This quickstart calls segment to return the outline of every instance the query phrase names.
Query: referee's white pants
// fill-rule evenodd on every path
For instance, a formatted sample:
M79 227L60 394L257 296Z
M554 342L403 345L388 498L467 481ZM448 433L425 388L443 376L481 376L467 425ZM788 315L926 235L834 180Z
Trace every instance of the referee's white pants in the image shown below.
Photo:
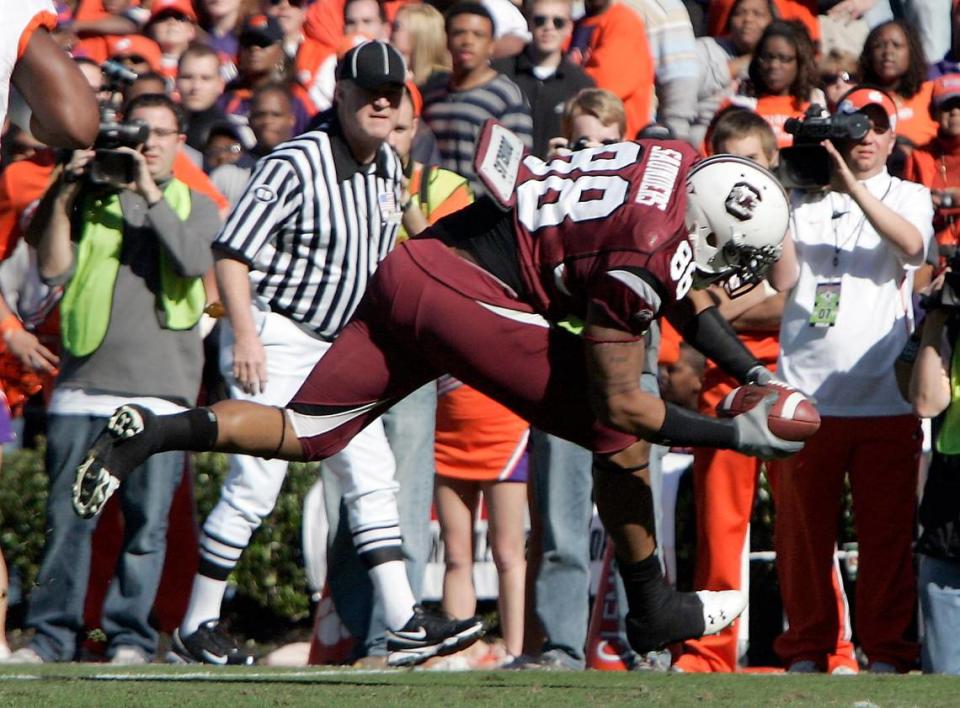
M204 522L201 553L220 566L235 565L252 534L274 507L289 464L282 460L270 460L244 455L233 455L219 502ZM384 432L382 422L378 419L359 433L341 452L324 461L325 468L337 478L348 511L350 528L355 531L366 528L397 527L399 522L396 498L395 461ZM241 389L233 376L233 331L227 322L222 328L220 364L231 398L278 406L287 404L331 345L310 336L284 316L253 307L253 316L266 356L268 380L265 393L250 395Z

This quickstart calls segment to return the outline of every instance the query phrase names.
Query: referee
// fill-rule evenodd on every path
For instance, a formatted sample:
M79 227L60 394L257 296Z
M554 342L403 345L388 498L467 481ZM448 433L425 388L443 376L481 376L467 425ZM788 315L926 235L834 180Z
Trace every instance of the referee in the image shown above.
M335 102L318 129L300 135L262 158L214 244L218 283L229 322L221 342L221 367L234 398L283 407L294 394L356 309L371 275L393 246L402 215L399 159L385 143L394 125L406 71L400 55L386 43L371 40L348 51L338 67ZM427 659L432 644L470 642L482 632L479 620L456 622L416 608L403 561L396 500L395 463L380 422L368 427L339 454L325 461L343 492L355 546L382 601L388 632L388 650L421 650ZM287 462L234 455L219 502L204 523L200 546L200 563L187 612L174 636L170 659L184 662L247 663L253 662L218 625L226 581L254 531L274 506L287 470Z

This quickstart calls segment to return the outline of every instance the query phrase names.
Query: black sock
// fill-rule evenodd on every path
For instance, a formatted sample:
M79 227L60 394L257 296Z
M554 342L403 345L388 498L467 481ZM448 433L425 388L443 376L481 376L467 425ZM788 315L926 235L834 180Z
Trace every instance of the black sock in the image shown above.
M216 442L218 434L218 423L215 415L210 408L201 407L170 415L161 416L156 419L158 434L156 442L157 446L156 452L172 450L181 450L199 452L212 450Z
M679 593L669 585L663 577L659 561L655 553L646 559L630 564L618 564L618 569L623 580L629 607L627 622L627 633L631 648L640 653L645 653L679 641L702 636L705 628L702 603L695 593Z

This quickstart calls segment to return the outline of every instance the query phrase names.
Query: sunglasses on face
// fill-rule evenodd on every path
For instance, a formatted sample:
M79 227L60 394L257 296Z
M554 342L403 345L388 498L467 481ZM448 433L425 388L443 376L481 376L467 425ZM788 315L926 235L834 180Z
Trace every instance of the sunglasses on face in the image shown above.
M298 8L302 7L306 4L306 0L269 0L269 4L275 7L280 5L286 1L290 6Z
M825 74L821 76L821 81L824 86L831 86L841 82L854 84L858 81L856 77L845 71L840 71L842 72Z
M555 16L552 17L543 15L535 15L533 18L534 28L543 28L548 22L552 22L553 26L556 30L561 30L567 25L568 19L563 17Z

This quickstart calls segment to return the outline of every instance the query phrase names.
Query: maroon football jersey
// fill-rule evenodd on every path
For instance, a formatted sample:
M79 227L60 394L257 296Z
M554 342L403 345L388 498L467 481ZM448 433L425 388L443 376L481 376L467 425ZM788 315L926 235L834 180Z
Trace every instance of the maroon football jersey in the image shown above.
M683 297L692 285L694 261L684 222L686 199L684 178L698 155L686 142L639 140L579 151L545 162L529 156L524 160L518 185L514 219L520 267L529 303L553 321L571 316L584 317L588 303L594 303L607 320L601 324L640 335L667 304Z

